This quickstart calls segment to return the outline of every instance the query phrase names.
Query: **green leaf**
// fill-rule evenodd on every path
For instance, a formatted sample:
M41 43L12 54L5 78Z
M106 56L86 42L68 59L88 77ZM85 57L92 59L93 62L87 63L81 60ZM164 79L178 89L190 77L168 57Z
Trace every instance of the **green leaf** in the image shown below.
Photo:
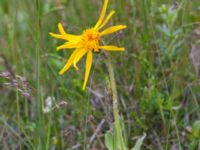
M194 138L200 138L200 120L199 120L195 121L195 122L192 127L192 134Z
M138 139L134 147L135 148L130 149L133 150L140 150L144 140L146 136L145 132L144 135L140 138Z
M105 138L105 144L108 149L109 150L113 150L113 144L114 146L113 140L113 136L109 130L107 133L106 131Z

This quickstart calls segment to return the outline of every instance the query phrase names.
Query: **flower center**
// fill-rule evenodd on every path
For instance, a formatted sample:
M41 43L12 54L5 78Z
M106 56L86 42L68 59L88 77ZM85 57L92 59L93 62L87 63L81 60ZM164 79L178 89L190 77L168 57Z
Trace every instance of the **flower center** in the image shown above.
M81 42L81 44L83 47L84 48L87 50L94 50L92 51L97 52L100 50L98 49L99 47L100 33L94 29L92 27L91 29L87 29L83 32Z

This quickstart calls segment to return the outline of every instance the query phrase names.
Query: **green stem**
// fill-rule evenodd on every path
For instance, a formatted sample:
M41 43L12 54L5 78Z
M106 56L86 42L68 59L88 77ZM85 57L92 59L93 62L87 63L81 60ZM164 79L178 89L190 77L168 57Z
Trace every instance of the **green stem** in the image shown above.
M124 145L122 133L122 129L121 128L119 114L118 103L117 92L115 79L114 74L113 68L112 64L110 60L110 58L107 54L107 63L109 75L111 88L113 101L113 111L114 119L114 123L117 133L117 138L118 138L120 142L121 150L124 150L125 146Z
M38 149L44 149L44 145L43 142L44 140L42 136L43 136L42 121L42 114L41 110L42 102L41 95L40 74L40 60L41 42L41 0L36 0L36 9L37 13L36 20L37 18L36 27L36 89L37 93L36 96L37 102L36 102L37 120L37 136L38 134L37 143Z

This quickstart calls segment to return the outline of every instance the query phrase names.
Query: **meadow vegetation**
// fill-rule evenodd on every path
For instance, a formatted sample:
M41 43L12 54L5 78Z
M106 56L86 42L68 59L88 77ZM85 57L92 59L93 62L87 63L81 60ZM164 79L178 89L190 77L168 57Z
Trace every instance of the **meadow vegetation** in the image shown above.
M0 0L0 129L0 149L5 150L50 150L72 150L97 150L112 149L113 137L112 138L113 129L112 96L107 66L104 60L104 54L100 52L94 55L92 68L86 90L82 89L85 60L81 60L79 72L72 68L62 76L58 74L72 51L66 50L56 52L56 46L63 43L59 40L50 37L49 32L57 31L57 24L61 21L67 33L81 34L84 29L92 26L96 23L104 0L4 0ZM117 88L120 119L125 143L129 149L133 148L139 139L142 145L138 144L141 150L200 150L200 30L200 0L109 0L109 11L115 9L116 13L108 25L122 24L127 25L127 29L105 38L104 43L123 46L127 49L123 52L115 53L109 53L113 65Z

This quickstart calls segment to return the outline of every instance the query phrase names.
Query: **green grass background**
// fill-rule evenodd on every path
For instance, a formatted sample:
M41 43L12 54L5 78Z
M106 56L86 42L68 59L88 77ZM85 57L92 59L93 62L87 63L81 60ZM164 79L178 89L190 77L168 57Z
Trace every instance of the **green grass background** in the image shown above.
M48 32L57 32L57 23L61 21L68 33L79 34L86 28L93 26L98 19L102 4L101 0L0 0L0 71L12 71L14 75L26 78L28 85L28 89L32 94L28 97L24 97L19 90L22 85L18 87L12 87L5 85L10 80L0 77L0 149L4 150L17 149L34 149L41 150L54 149L58 150L65 149L105 149L104 134L111 129L112 117L112 110L111 95L109 91L107 69L102 54L95 54L92 70L86 92L82 91L84 68L84 59L79 64L81 69L77 73L72 67L64 76L59 76L58 73L73 50L65 50L61 52L55 51L57 45L63 43L49 36ZM123 118L124 130L129 148L133 147L137 138L144 133L147 134L142 149L153 150L157 149L162 150L197 150L200 142L200 111L199 78L195 71L189 56L193 45L197 46L200 37L197 31L200 22L200 1L194 0L110 0L108 11L116 10L116 14L108 25L125 24L129 27L123 32L105 38L105 43L110 43L126 47L126 52L110 53L114 68L117 84L120 114ZM107 120L94 140L90 144L89 140L94 133L96 128L103 119ZM43 112L48 97L52 98L53 108L48 114ZM68 102L62 107L55 107L62 101Z

